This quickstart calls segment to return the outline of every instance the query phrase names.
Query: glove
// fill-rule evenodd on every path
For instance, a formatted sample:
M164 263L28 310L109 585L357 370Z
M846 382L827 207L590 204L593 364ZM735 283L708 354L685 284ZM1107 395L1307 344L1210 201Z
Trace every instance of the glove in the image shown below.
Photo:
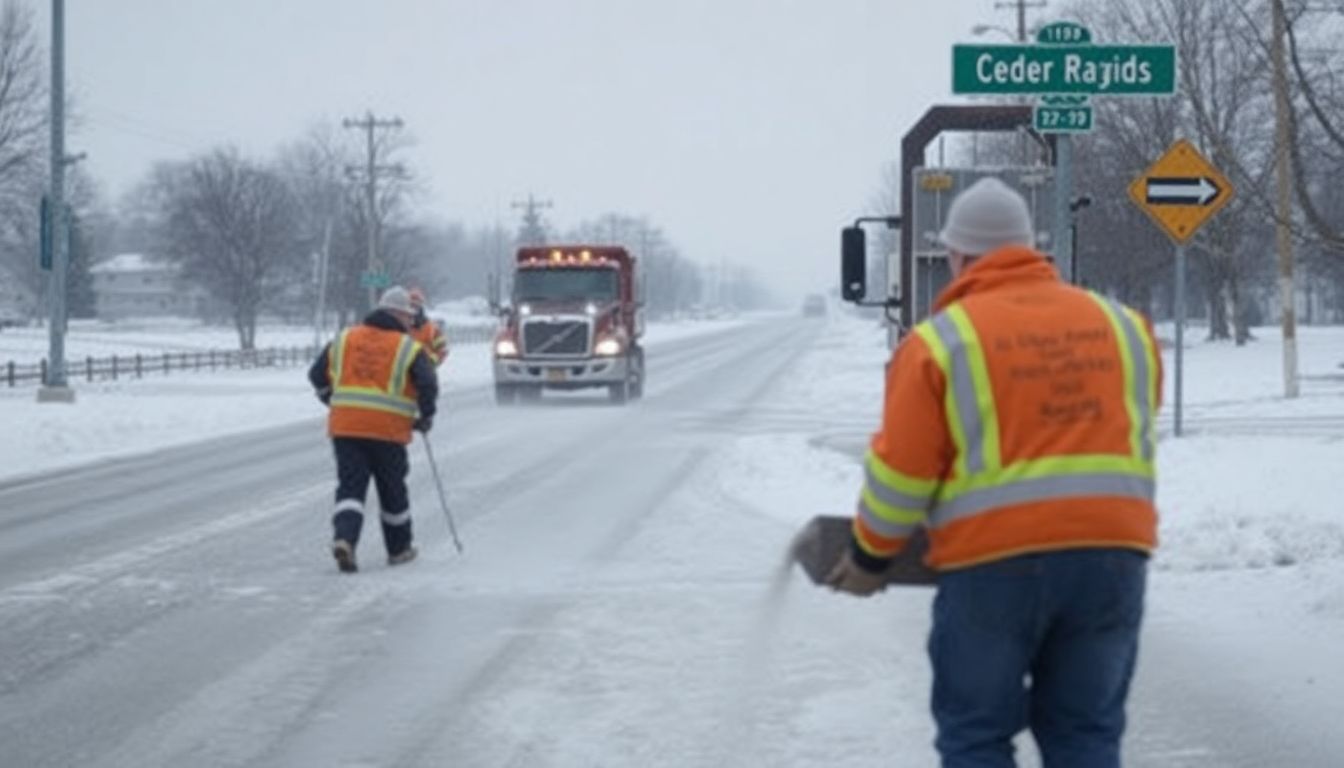
M847 548L839 561L832 569L826 579L826 584L834 590L844 592L861 597L867 597L885 588L887 584L883 574L865 570L854 561L851 551Z
M315 396L325 405L329 406L332 392L330 387L324 387L314 391Z
M424 416L417 419L413 424L413 428L414 430L423 434L427 434L431 429L433 425L433 416Z

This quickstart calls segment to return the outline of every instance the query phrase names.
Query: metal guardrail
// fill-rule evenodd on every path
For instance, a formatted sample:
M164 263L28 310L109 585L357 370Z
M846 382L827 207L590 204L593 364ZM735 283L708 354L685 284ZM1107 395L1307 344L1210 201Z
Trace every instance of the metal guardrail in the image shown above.
M319 350L309 345L248 350L209 350L178 351L148 354L141 353L66 360L66 379L90 382L101 380L137 379L154 373L168 375L174 371L186 372L285 367L311 364ZM48 361L45 357L36 363L18 363L9 360L0 370L0 378L10 389L19 385L38 384L46 380ZM447 327L446 332L451 345L489 342L494 337L495 329L485 326Z

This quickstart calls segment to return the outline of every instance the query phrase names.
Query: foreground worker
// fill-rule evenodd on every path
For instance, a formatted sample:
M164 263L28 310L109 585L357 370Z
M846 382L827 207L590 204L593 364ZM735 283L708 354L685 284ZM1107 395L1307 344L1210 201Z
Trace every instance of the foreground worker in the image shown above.
M448 344L446 336L439 324L427 316L425 294L419 288L413 288L408 292L414 314L410 330L410 335L424 347L434 365L441 366L448 354Z
M371 476L377 487L384 543L390 566L408 562L416 558L406 484L409 468L406 448L414 430L426 433L431 429L438 393L437 374L427 353L408 334L415 313L406 289L392 286L382 296L376 309L365 318L362 324L342 331L313 364L308 376L320 399L330 406L328 427L337 460L338 480L334 513L332 553L341 572L357 572L356 551L363 523L365 501Z
M969 187L952 203L942 237L955 280L939 296L932 315L902 341L888 367L883 420L866 458L866 481L854 520L852 545L827 578L831 587L861 596L884 587L880 573L921 525L928 530L927 563L939 572L928 648L933 670L932 710L937 724L936 746L946 768L1014 766L1013 735L1029 727L1048 768L1119 766L1127 694L1136 660L1149 554L1156 545L1154 413L1160 405L1161 367L1153 333L1146 318L1121 304L1063 283L1047 259L1032 249L1033 225L1025 200L998 179L986 178Z

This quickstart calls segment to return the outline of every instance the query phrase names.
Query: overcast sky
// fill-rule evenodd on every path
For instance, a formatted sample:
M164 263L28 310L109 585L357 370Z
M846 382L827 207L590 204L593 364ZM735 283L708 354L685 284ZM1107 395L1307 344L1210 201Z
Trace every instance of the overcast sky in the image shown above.
M1012 26L1015 17L983 0L66 0L68 84L82 117L69 148L88 153L88 166L114 198L140 179L155 160L181 158L219 143L233 143L254 154L268 154L316 124L365 113L402 117L417 145L404 158L429 184L425 212L471 225L516 220L508 204L532 192L555 202L548 218L562 228L611 210L651 216L691 259L747 263L789 296L835 286L839 226L862 210L878 186L880 164L897 156L899 136L932 103L950 101L951 44L971 40L970 27L979 22ZM35 2L45 26L48 3Z

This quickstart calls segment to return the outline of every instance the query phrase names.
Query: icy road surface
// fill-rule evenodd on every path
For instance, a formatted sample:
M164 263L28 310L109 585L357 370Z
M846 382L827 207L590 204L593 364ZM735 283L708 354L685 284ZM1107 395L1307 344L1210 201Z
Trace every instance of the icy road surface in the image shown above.
M411 495L422 559L398 570L384 566L377 525L366 525L358 576L338 575L326 551L333 463L318 421L0 485L0 764L7 766L926 766L934 764L924 648L930 591L906 590L863 601L826 594L780 575L780 558L795 528L814 513L849 511L860 477L857 455L878 414L882 338L866 322L786 320L651 347L648 398L621 409L597 393L550 397L536 407L497 408L483 386L454 393L432 436L467 553L459 557L450 545L421 445L412 445ZM1342 755L1338 641L1266 626L1259 658L1236 641L1241 594L1211 596L1227 579L1157 573L1126 758L1129 766L1329 766ZM1321 661L1312 697L1273 682L1282 653ZM1274 616L1271 607L1251 605L1247 618Z

